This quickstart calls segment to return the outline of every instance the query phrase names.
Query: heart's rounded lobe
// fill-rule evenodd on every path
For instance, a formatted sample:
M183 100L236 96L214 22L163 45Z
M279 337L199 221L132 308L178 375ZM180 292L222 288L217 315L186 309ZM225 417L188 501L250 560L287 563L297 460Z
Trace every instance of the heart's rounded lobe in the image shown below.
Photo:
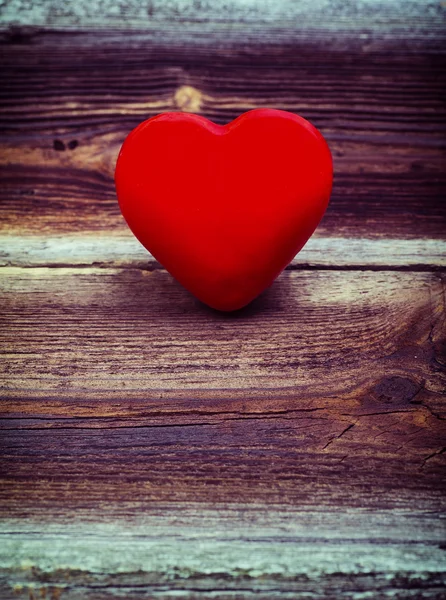
M332 186L332 160L328 146L319 131L303 118L288 112L270 109L258 109L245 113L227 125L219 126L200 116L184 113L163 113L144 122L131 132L123 144L117 163L115 177L118 198L123 216L136 237L179 282L199 299L214 308L227 311L243 307L269 286L305 244L314 231L327 208Z

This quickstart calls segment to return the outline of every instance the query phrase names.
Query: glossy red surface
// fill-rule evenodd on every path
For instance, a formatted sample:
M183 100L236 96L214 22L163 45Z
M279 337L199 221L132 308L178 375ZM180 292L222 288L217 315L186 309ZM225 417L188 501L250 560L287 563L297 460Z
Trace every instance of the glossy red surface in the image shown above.
M200 300L219 310L235 310L247 304L271 284L308 240L325 212L332 188L332 163L330 151L322 135L306 120L291 113L270 109L257 109L243 114L228 125L219 126L200 116L183 113L165 113L145 121L130 133L123 145L117 163L115 176L118 198L123 215L136 237L177 280Z

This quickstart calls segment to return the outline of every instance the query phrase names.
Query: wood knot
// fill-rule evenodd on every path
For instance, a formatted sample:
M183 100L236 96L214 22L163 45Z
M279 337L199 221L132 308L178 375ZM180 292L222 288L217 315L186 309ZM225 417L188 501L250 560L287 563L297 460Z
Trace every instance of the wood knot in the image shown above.
M202 96L201 92L197 89L191 86L185 85L177 89L174 96L174 101L177 108L183 111L188 112L198 112L201 110Z
M53 144L53 146L54 150L59 151L65 151L67 147L71 150L74 150L78 145L78 141L76 140L71 140L66 146L65 144L62 140L58 139L54 139Z
M376 400L385 404L405 404L413 399L420 389L418 384L407 378L396 376L395 376L382 379L374 388L372 394Z

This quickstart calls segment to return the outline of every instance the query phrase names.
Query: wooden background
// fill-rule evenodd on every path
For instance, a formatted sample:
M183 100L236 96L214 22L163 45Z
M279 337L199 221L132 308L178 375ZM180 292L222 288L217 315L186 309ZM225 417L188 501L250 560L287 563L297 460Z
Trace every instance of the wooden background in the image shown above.
M405 1L185 1L72 2L11 0L0 6L1 31L0 150L1 220L0 245L1 318L0 596L7 599L206 598L443 598L446 581L445 480L445 250L445 2ZM334 155L335 181L331 204L316 234L269 291L245 309L229 316L210 310L191 297L133 239L118 211L113 182L114 163L124 136L143 119L166 110L192 110L224 124L246 110L263 105L299 112L323 131Z

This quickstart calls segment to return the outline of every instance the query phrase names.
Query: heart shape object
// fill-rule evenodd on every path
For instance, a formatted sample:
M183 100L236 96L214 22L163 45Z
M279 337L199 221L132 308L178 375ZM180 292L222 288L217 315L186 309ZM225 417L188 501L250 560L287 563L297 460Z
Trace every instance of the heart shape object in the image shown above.
M327 208L332 186L332 160L328 146L319 131L303 118L288 112L270 109L256 109L243 114L227 125L220 126L200 116L186 113L164 113L142 123L131 132L123 144L117 163L115 177L118 199L123 216L136 237L152 254L182 285L203 302L216 309L227 311L242 308L269 286L305 244L314 231Z

